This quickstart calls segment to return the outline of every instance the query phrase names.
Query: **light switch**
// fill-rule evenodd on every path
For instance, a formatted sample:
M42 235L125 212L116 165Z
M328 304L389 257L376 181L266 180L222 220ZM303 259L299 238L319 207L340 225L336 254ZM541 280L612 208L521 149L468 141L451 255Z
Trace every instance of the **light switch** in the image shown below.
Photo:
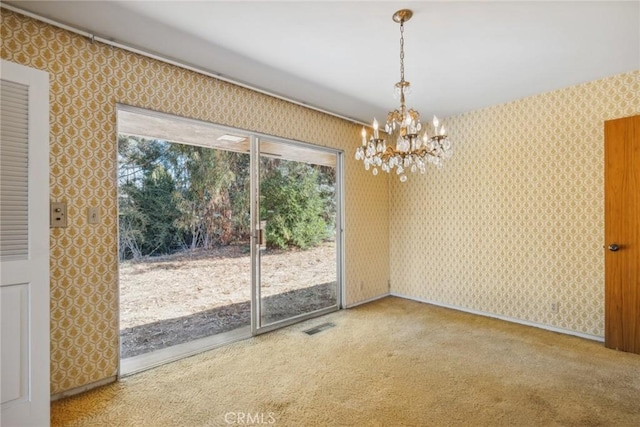
M98 224L100 220L100 216L99 209L98 207L90 207L87 209L88 223L91 224Z
M50 227L67 227L67 204L63 202L51 202L50 207Z

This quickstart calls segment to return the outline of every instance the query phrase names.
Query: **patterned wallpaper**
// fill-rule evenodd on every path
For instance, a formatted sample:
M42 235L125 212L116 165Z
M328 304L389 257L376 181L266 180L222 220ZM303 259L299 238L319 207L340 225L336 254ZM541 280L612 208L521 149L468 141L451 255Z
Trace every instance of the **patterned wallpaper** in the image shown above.
M388 209L388 179L384 177L371 178L353 158L352 153L359 140L360 127L340 119L132 53L90 41L82 37L1 8L1 55L4 59L50 72L51 83L51 131L50 184L51 200L68 202L69 228L51 230L51 394L86 385L116 374L118 361L117 232L117 214L115 178L116 102L122 103L345 150L345 280L348 305L387 293L389 272ZM99 207L103 221L98 225L87 225L85 212L88 206ZM371 236L370 229L377 229L376 237Z
M392 178L390 206L392 222L390 226L391 292L430 301L500 315L601 337L604 333L604 120L640 113L640 70L464 114L445 120L456 152L441 170L430 169L424 176L411 176L405 185ZM551 302L559 302L558 313L551 312Z

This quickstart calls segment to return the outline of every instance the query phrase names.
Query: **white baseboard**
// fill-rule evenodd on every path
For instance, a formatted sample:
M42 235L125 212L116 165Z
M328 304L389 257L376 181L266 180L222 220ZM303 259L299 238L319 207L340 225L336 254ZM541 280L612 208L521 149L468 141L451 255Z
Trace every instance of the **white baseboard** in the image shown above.
M393 296L442 307L477 315L499 319L509 322L538 328L564 334L575 336L586 339L600 342L604 342L604 337L575 331L520 319L482 311L447 304L414 297L394 292L390 292L389 296Z
M83 393L92 389L100 387L117 381L117 377L118 376L114 375L95 382L71 389L51 395L50 401L53 401Z
M352 308L368 303L390 296L390 292L389 294L388 292L368 299L363 300L350 304L349 304L344 307L348 309Z

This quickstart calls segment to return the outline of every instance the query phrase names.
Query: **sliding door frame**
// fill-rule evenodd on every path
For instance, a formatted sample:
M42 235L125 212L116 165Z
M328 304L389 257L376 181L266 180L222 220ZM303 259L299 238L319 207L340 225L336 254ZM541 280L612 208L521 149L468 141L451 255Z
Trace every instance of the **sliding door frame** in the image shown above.
M336 311L344 307L343 303L345 294L343 276L344 258L343 254L344 238L343 151L335 149L258 133L252 133L251 138L251 238L252 280L252 310L251 321L252 335L258 335L296 323ZM336 305L294 316L262 326L261 321L262 317L261 306L262 299L261 294L260 235L260 184L259 180L260 166L260 141L299 147L331 154L336 156L336 251Z
M336 149L274 136L197 119L190 118L120 103L116 103L116 111L122 111L141 114L162 119L177 120L204 126L209 126L226 133L240 133L249 137L250 172L250 188L251 220L250 240L251 266L251 313L250 336L254 336L335 311L344 308L344 304L346 292L344 280L344 191L344 151ZM259 175L260 155L259 144L261 140L333 154L336 156L336 256L336 304L330 307L296 316L261 327L260 322L260 305L259 225L260 220L259 191ZM132 370L126 373L133 373L194 354L194 350L185 354L177 349L176 353L169 351L167 356L145 368ZM244 338L240 336L228 342L220 342L214 339L211 345L201 350L205 351ZM119 376L121 375L122 361L119 356ZM116 145L118 136L118 128L116 124ZM120 308L118 304L118 324L120 315ZM114 179L117 179L117 171L114 171ZM117 275L119 279L119 262ZM118 294L120 288L118 283Z

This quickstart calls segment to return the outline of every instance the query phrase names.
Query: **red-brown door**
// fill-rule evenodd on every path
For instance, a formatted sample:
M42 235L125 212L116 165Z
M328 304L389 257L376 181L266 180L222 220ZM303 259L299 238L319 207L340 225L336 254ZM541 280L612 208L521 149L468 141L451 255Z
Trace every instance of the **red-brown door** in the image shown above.
M605 345L609 348L640 354L640 115L605 122Z

